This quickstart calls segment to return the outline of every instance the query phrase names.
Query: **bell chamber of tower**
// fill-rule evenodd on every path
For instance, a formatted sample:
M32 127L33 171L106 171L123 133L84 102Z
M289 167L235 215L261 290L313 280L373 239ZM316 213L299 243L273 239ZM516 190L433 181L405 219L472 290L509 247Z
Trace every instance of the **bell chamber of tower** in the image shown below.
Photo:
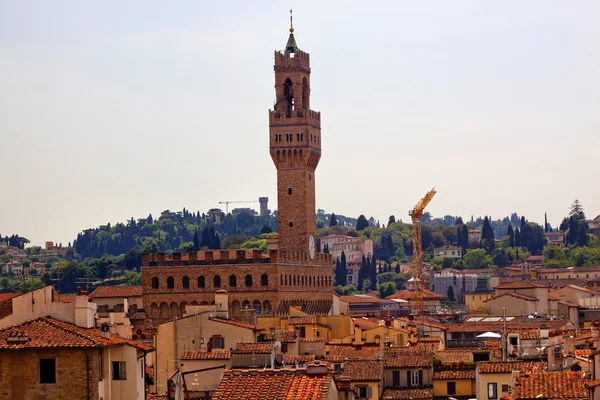
M292 29L291 30L285 50L274 52L275 92L274 109L269 111L270 153L277 170L278 216L278 245L281 250L307 252L312 260L315 252L314 244L316 237L315 171L321 156L321 144L320 113L310 109L310 55L298 49Z

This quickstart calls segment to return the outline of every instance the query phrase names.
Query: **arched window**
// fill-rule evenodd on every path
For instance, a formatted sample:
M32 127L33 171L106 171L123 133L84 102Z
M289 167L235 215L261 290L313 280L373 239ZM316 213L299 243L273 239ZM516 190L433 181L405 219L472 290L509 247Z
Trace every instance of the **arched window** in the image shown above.
M301 279L301 285L304 286L305 281L304 280L304 276L302 276Z
M216 288L220 288L221 286L221 279L219 275L215 275L213 281L213 287Z
M288 189L288 195L292 195L292 189L290 186Z
M168 277L167 280L167 288L169 289L173 289L174 287L174 278L172 277Z
M203 276L199 276L197 280L198 286L198 288L205 288L205 277Z
M251 287L252 285L252 277L249 273L247 276L246 274L245 281L245 286L247 287Z
M185 276L182 279L182 287L185 289L189 289L190 286L189 277Z
M229 286L232 287L236 287L237 285L237 279L235 275L231 275L229 278Z
M280 285L283 285L284 283L284 279L283 275L280 275Z
M266 274L262 274L261 277L261 286L268 286L268 275Z
M307 79L308 78L304 77L302 83L302 109L306 110L310 109L309 98L309 91L310 91Z
M159 281L158 277L154 277L152 278L152 282L151 284L153 289L158 289L159 287Z

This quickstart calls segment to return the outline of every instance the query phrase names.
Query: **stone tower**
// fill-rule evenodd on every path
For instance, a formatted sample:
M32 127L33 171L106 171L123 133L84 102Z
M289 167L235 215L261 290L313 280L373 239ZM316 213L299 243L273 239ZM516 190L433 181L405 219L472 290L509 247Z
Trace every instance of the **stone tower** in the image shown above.
M274 110L269 110L270 153L277 170L277 178L279 249L285 251L299 251L306 252L312 260L315 255L314 243L316 235L315 171L321 156L320 113L310 109L310 55L298 49L293 32L293 27L290 27L290 33L285 49L274 53L275 89L276 98L274 104Z

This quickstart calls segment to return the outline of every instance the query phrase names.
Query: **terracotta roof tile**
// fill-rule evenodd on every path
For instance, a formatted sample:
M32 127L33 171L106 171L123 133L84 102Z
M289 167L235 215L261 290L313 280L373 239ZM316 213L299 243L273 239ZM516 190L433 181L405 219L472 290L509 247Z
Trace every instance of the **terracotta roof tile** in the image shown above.
M279 370L226 370L212 398L214 400L227 400L231 399L242 400L252 400L256 399L269 400L289 399L324 400L328 398L332 377L332 373L308 375L306 370L281 369Z
M382 400L407 400L411 399L418 400L431 400L433 397L433 389L385 389L381 397Z
M382 379L383 371L383 361L349 361L344 363L343 364L343 371L338 376L339 379L347 378L351 381L379 381Z
M387 354L387 358L385 362L385 367L402 367L406 368L421 367L431 367L433 363L433 352L427 350L423 348L418 348L414 349L408 348L389 348Z
M343 301L349 303L390 303L390 301L388 300L383 299L375 297L368 297L361 295L360 296L354 295L349 295L345 296L340 296L340 301Z
M353 318L353 322L355 326L359 326L362 330L367 329L378 327L380 326L378 322L369 320L368 319L358 318Z
M400 299L410 301L414 301L414 291L406 290L401 290L391 295L386 297L386 299ZM437 300L445 297L441 295L428 290L423 289L423 300Z
M447 326L448 332L483 332L489 331L496 332L500 332L503 326L503 322L468 322L460 324L448 324ZM541 325L545 325L550 329L560 329L573 325L566 321L561 321L557 320L553 321L545 320L540 320L524 323L511 321L506 323L509 330L520 330L539 329Z
M262 330L254 325L234 320L221 318L217 317L211 317L210 319L211 321L218 322L231 325L249 329L256 330Z
M38 318L0 330L0 349L30 349L53 348L100 348L126 344L131 345L145 351L149 351L153 348L142 343L114 335L109 338L102 338L99 329L83 328L51 318Z
M513 388L513 399L533 399L537 398L552 399L589 399L589 394L585 387L584 372L559 371L558 372L521 373L517 379Z
M445 363L473 361L473 355L472 351L468 351L461 349L445 349L447 350L439 351L435 352L435 356Z
M0 302L3 302L11 299L20 295L20 293L0 293Z
M90 295L91 298L110 298L141 297L143 293L141 285L135 285L113 286L103 285L105 286L100 286L93 291Z
M378 356L381 358L382 351L379 345L371 346L365 345L361 346L345 345L328 345L325 349L325 360L332 362L342 362L346 360L377 360Z
M507 292L496 295L482 302L488 302L493 301L499 298L506 296L512 297L528 301L539 301L538 299L534 297L512 292Z
M494 289L517 289L540 288L547 288L548 286L538 283L530 281L516 280L518 281L503 283L495 287L497 288Z
M218 350L216 349L209 352L205 350L191 351L186 351L181 355L180 359L183 360L227 360L231 358L230 350Z
M272 342L279 341L283 343L293 343L297 341L298 335L297 331L292 330L288 330L283 332L267 332L262 335L264 341L268 342Z
M572 354L577 357L590 357L592 353L592 350L590 349L576 349L572 351Z
M260 343L238 343L234 349L232 350L232 354L271 354L275 345L271 342L262 342Z
M435 371L433 378L435 380L466 379L475 379L476 375L475 368L470 370L457 370Z
M302 343L311 343L319 342L323 342L327 341L323 338L317 337L314 337L310 338L301 338L300 341Z
M290 355L284 354L282 358L283 364L286 365L305 364L307 363L315 360L315 355Z
M520 361L501 361L495 362L491 361L489 362L481 362L477 363L477 367L480 374L495 373L510 373L513 371L520 371L539 370L543 365L538 362Z

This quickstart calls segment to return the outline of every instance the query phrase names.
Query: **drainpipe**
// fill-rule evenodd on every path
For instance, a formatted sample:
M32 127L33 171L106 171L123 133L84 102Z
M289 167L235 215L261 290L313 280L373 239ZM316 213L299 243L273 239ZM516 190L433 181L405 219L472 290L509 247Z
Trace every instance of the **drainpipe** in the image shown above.
M90 378L89 361L89 357L87 352L85 351L87 350L83 350L84 354L86 358L86 388L87 392L86 397L87 400L90 400Z

